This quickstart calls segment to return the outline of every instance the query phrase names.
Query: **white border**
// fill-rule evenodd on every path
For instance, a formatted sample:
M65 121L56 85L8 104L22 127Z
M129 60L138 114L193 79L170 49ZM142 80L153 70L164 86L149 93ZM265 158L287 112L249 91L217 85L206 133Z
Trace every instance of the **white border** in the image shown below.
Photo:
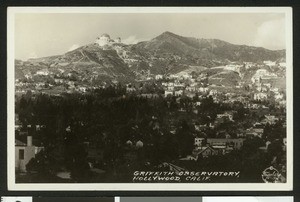
M114 202L120 202L120 197L114 197Z
M243 201L250 202L271 202L269 201L276 202L292 202L294 201L294 197L292 196L210 196L208 197L202 197L202 202L238 202Z
M8 165L8 170L7 174L8 182L8 190L53 190L57 191L70 190L112 190L116 191L123 190L147 190L152 191L157 190L176 191L174 190L189 191L205 191L222 190L251 190L255 191L270 190L292 190L293 186L293 66L292 57L293 53L292 46L292 8L288 7L179 7L90 7L8 7L7 12L7 50L8 56L7 65L8 63L7 72L7 104L8 102L7 113ZM15 118L14 107L15 100L14 83L14 30L15 21L14 17L16 13L283 13L286 17L286 57L287 71L286 70L287 101L287 183L270 184L258 183L168 183L100 183L93 184L83 183L64 183L51 184L41 183L33 183L15 184L15 168L14 129Z

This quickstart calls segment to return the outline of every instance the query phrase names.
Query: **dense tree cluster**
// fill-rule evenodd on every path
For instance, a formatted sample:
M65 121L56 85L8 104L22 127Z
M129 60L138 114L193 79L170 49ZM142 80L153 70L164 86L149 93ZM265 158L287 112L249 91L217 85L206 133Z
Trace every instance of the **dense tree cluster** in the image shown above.
M155 170L162 162L174 162L179 164L178 159L191 154L194 147L194 140L195 136L204 137L223 137L223 133L217 133L224 130L235 138L239 128L246 127L249 117L254 116L240 103L229 105L214 102L212 97L200 98L196 97L192 98L184 97L180 99L173 97L163 98L165 97L146 98L136 95L127 95L124 87L120 85L103 88L84 94L63 94L59 96L53 96L46 94L37 94L33 95L29 92L16 100L16 113L24 131L29 129L35 140L45 147L45 151L40 154L27 165L27 169L45 173L53 173L64 170L70 170L73 181L90 181L97 180L90 171L90 161L87 147L96 149L97 154L102 155L101 160L96 161L93 166L106 171L106 177L102 177L100 180L129 181L132 171L139 169ZM264 142L260 138L246 141L242 151L221 157L213 157L206 159L200 159L194 163L189 163L192 169L211 169L223 162L224 169L245 169L260 161L260 167L247 171L259 176L262 168L271 157L265 158L258 154L259 146L263 146ZM227 110L235 110L234 118L235 122L225 122L218 125L214 128L207 128L201 132L195 130L194 124L208 125L216 120L217 114ZM281 124L274 126L268 126L263 137L272 141L279 138L283 138L285 134ZM279 144L273 143L270 149L274 155L283 155L276 153ZM43 126L39 131L27 126L34 126L38 125ZM201 101L201 105L195 107L196 101ZM142 141L142 146L138 146L138 141ZM194 109L198 109L197 113L193 113Z

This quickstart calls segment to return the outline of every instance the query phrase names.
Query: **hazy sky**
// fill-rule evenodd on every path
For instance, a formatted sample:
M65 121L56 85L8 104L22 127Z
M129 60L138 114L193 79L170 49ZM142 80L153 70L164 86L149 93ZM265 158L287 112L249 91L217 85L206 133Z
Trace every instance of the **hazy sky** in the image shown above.
M44 13L33 13L29 14L23 13L19 13L15 15L15 55L17 59L24 59L61 54L80 46L94 42L95 38L103 33L108 33L113 38L120 37L124 43L135 43L139 41L152 39L165 31L169 31L179 35L200 38L213 38L220 39L235 44L241 44L265 47L272 50L285 48L285 15L277 13L259 14L260 13L244 14L215 14L211 13L197 14L171 14L147 14L143 13L137 14L104 14Z

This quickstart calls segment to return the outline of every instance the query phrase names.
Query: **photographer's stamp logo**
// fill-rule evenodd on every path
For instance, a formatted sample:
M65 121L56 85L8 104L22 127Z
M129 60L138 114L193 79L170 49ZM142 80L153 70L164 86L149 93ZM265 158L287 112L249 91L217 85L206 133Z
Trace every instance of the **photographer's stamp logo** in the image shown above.
M283 182L282 180L282 176L277 169L276 169L272 166L271 166L267 168L262 172L262 180L266 183L279 183Z

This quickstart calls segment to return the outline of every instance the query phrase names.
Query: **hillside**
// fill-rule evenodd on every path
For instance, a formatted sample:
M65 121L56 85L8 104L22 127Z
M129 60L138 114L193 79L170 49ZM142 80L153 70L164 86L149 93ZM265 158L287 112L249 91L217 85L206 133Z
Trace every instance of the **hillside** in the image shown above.
M103 82L119 81L124 82L131 82L137 80L145 80L149 75L164 74L177 74L206 71L207 68L226 65L233 61L238 62L248 62L261 63L266 60L277 61L284 61L285 50L274 51L261 48L242 45L236 45L216 39L200 39L180 36L170 32L165 32L151 40L132 45L127 45L121 43L106 45L102 47L96 44L90 44L76 49L65 54L22 61L16 60L16 79L24 79L25 75L33 78L38 77L44 77L48 74L54 75L55 78L66 78L87 84L97 84ZM221 81L232 79L237 82L236 74L229 75L223 73L210 78L216 80L221 77ZM211 75L219 73L218 71L209 71ZM35 75L40 71L49 73L43 73Z
M243 45L237 45L231 44L227 42L216 39L200 39L189 37L183 37L170 32L164 32L164 33L149 41L139 43L133 46L133 49L145 54L146 55L173 55L183 58L188 58L192 59L194 63L199 63L207 60L210 61L216 60L217 61L224 61L228 60L232 61L255 62L261 62L267 60L275 61L283 58L285 54L285 50L274 51L263 48Z

